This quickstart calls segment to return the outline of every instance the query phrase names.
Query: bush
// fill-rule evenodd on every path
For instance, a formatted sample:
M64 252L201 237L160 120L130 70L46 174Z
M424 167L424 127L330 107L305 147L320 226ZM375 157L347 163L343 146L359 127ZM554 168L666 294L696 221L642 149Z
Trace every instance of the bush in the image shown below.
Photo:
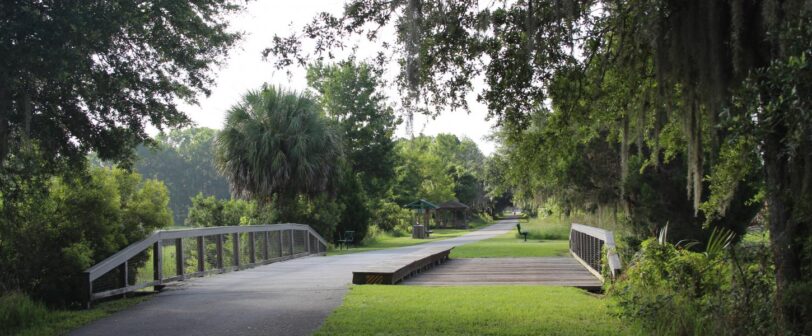
M774 285L768 251L764 246L741 246L721 254L693 252L669 243L661 243L652 238L642 242L640 250L617 282L608 285L608 292L614 299L619 315L634 322L647 333L675 335L701 334L716 335L760 335L774 332L770 309Z
M36 302L26 295L19 292L10 292L0 296L0 335L6 335L13 334L18 331L36 324L46 318L48 313L47 309L42 303Z

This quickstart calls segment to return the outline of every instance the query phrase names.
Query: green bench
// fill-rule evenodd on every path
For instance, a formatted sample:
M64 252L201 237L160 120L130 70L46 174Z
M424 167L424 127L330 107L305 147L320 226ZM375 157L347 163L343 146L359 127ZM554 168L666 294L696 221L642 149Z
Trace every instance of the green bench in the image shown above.
M339 232L339 239L337 240L337 244L340 251L342 245L343 245L348 249L349 249L349 245L354 243L354 231L345 231L343 238Z
M521 226L518 222L516 225L519 234L523 236L525 242L527 241L527 237L528 233L527 231L522 231Z

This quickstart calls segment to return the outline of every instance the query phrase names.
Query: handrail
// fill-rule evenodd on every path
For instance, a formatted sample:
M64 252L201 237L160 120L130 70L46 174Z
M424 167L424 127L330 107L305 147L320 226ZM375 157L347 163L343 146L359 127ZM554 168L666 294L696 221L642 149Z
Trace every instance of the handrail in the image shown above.
M146 287L155 286L160 287L167 282L184 279L193 276L202 276L213 271L225 271L230 270L223 266L223 235L232 235L233 248L232 253L234 265L230 268L237 269L313 254L323 255L326 251L328 243L321 235L308 225L300 224L286 223L243 226L227 226L155 231L143 240L134 243L87 269L83 273L83 282L86 286L86 306L96 299L122 294ZM151 247L153 251L153 263L154 281L132 286L128 284L128 261ZM178 276L170 278L163 278L162 243L166 240L175 240L176 250L175 256ZM198 264L198 272L191 274L184 274L183 239L197 238ZM279 257L269 259L269 236L270 232L290 232L289 254L285 257L279 244ZM93 293L93 282L117 268L121 269L119 288L98 293ZM205 271L205 237L217 237L217 266L215 270ZM240 234L248 234L251 244L249 246L250 262L242 266L240 261ZM294 253L295 242L293 232L303 232L305 236L304 246L299 246L305 252ZM262 260L257 263L255 249L258 235L262 240ZM282 244L282 234L279 243Z
M622 268L619 256L617 255L615 242L612 231L602 229L581 224L572 223L570 233L570 251L576 259L580 262L592 273L601 280L604 280L601 272L602 264L601 259L604 247L605 248L610 275L614 278L619 275Z

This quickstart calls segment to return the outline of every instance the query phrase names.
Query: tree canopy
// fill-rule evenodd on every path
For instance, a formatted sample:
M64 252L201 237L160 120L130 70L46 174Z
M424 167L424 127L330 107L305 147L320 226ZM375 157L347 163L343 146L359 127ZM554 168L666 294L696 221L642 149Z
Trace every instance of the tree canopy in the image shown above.
M208 94L213 80L210 70L222 60L240 35L230 31L226 16L241 8L236 1L207 1L193 2L144 2L136 3L123 1L70 3L59 1L4 1L0 6L0 81L0 164L27 139L35 141L49 160L81 161L88 152L94 151L103 159L125 160L132 157L132 151L137 145L150 139L146 132L148 124L160 129L185 125L190 120L177 106L178 101L194 102L200 94Z

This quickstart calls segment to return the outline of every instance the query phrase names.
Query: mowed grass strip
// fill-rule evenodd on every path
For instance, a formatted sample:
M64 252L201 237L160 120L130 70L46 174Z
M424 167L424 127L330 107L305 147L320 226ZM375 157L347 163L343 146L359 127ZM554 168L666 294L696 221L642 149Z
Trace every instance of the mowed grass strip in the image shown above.
M475 229L434 229L430 237L426 239L415 239L410 236L405 236L395 237L388 233L384 233L371 240L365 241L365 244L360 246L353 246L348 249L344 248L340 250L334 249L329 250L327 255L339 255L377 250L410 246L457 237L473 231Z
M413 239L410 234L404 234L401 236L393 236L391 233L383 232L373 238L364 240L361 245L339 250L332 246L326 255L339 255L369 251L410 246L441 240L458 237L494 223L495 221L479 217L475 217L469 224L469 229L456 229L434 228L430 238L424 239Z
M549 217L543 218L533 218L521 221L522 231L529 232L527 242L521 237L515 229L503 235L474 243L456 247L452 250L451 258L528 257L568 256L568 246L569 224L565 221Z
M484 258L507 257L539 257L562 256L568 255L569 246L567 240L542 240L528 239L527 243L523 239L515 237L515 233L511 232L500 236L465 245L455 247L452 251L450 257L453 258Z
M390 286L365 285L352 287L341 306L332 314L315 335L623 335L624 327L617 318L609 313L606 299L575 288L547 286L474 286L452 287Z

